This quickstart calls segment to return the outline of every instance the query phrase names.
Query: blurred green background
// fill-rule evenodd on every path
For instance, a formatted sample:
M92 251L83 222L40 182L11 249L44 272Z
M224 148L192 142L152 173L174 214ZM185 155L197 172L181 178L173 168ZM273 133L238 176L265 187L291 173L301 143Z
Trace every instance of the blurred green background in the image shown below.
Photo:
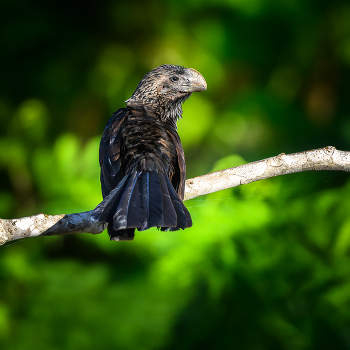
M122 1L102 0L98 2L2 0L0 11L0 218L14 218L43 212L48 214L71 213L94 209L101 199L99 179L98 143L106 122L112 112L123 106L144 74L160 64L169 63L193 67L203 74L209 84L206 92L194 94L184 105L184 118L178 124L186 155L188 178L278 154L296 152L330 145L350 151L350 4L348 0L210 0ZM350 349L350 179L347 173L317 172L282 176L185 202L193 217L193 228L180 232L162 233L155 230L137 233L134 242L110 242L106 233L94 236L88 234L28 239L0 248L0 348L4 350L37 349L228 349Z

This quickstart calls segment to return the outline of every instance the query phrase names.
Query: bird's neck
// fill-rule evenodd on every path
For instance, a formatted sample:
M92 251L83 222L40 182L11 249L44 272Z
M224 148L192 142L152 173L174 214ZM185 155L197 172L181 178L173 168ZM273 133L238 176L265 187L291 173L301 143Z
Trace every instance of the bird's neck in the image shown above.
M177 129L177 123L178 119L182 118L182 114L183 112L182 107L182 103L180 102L178 103L170 104L166 104L160 108L159 114L159 118L163 121L169 123L176 129Z
M172 100L160 100L156 99L146 100L136 100L131 98L127 102L128 106L134 109L143 110L149 115L156 117L163 122L165 122L171 125L177 130L177 120L182 118L182 103L191 95L189 94L182 98L174 101Z

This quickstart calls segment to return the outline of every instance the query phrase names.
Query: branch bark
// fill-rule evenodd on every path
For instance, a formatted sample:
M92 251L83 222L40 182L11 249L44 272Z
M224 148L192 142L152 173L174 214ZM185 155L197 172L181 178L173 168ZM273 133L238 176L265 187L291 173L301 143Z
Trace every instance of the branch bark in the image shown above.
M350 152L346 151L339 151L335 147L329 146L323 148L296 153L287 155L283 153L273 157L231 168L196 177L186 181L185 200L233 187L276 176L305 171L317 171L321 170L350 171ZM84 233L99 234L106 228L106 224L98 223L91 220L91 211L65 215L53 215L39 214L28 217L16 219L0 219L0 245L17 239L40 236L63 235L77 233Z

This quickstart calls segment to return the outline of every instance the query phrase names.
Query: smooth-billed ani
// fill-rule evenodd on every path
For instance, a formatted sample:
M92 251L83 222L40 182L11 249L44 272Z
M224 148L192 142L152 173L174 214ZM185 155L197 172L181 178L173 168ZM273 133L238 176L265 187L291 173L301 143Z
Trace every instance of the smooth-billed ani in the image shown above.
M177 131L177 121L182 115L182 103L194 92L206 90L206 82L202 75L194 69L171 65L161 65L150 72L143 77L132 96L126 102L127 106L116 111L108 121L100 142L99 160L101 168L101 179L102 194L104 199L93 211L92 218L97 221L108 223L108 232L111 240L133 240L135 228L141 231L154 227L172 231L191 227L192 223L191 216L182 201L184 197L186 168L184 154L180 139Z

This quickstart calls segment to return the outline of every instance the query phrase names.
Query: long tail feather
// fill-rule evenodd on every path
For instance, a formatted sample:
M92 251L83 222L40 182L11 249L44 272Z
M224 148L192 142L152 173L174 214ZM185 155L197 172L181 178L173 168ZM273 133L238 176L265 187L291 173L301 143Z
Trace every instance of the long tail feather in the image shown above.
M163 222L163 201L161 188L159 180L159 174L155 171L150 171L149 176L150 179L149 184L149 226L154 227L161 226Z
M169 192L177 215L177 227L173 229L170 230L173 230L184 229L192 226L192 221L189 213L187 209L176 193L168 177L166 177L166 182L167 180Z
M112 224L109 224L107 230L111 241L129 241L134 239L134 234L135 228L125 229L116 231L115 229L114 231Z
M176 227L177 225L177 215L172 202L170 194L169 195L168 185L165 178L166 176L165 174L161 174L164 176L159 175L160 184L163 200L163 221L160 226L163 227L167 228Z
M166 174L152 170L146 170L139 172L134 172L128 175L124 176L115 189L111 191L95 209L92 214L92 219L96 221L109 222L108 230L111 240L131 240L134 236L134 229L137 228L140 232L151 227L157 227L163 230L173 230L183 229L191 226L192 222L190 214L174 189L172 184Z
M134 187L134 189L130 199L130 204L128 212L127 219L128 227L134 227L136 228L141 227L142 223L143 214L142 195L142 177L141 173L138 177Z
M134 171L129 178L120 200L117 208L113 217L113 229L117 231L122 229L131 228L132 226L128 223L127 219L132 195L138 178L141 174Z
M127 179L126 175L118 184L116 188L110 192L108 196L106 196L102 202L95 208L91 216L94 221L107 222L111 221L111 216L112 218L114 214L113 209L115 209L116 202L117 204L118 202L118 198L122 193L122 189Z
M147 171L142 173L142 195L143 215L142 219L143 221L141 227L138 229L141 231L145 230L149 228L150 228L149 223L149 197L150 193L149 186L149 172Z

